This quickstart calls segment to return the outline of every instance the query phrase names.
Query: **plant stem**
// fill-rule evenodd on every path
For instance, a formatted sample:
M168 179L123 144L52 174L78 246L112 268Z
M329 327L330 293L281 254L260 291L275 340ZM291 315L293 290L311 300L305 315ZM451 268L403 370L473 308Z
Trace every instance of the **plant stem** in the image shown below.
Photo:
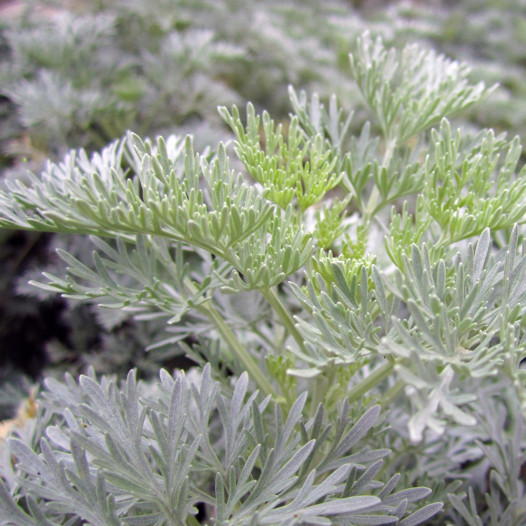
M212 298L207 302L195 307L195 308L208 317L211 321L228 347L234 358L241 363L252 379L263 393L271 396L276 402L283 403L283 398L278 396L271 384L256 361L240 343L237 337L212 305ZM187 277L184 280L184 285L190 296L195 295L197 291L195 284Z
M304 351L304 342L299 332L296 328L294 321L289 311L284 307L275 290L269 288L259 289L263 295L275 311L283 323L285 327L294 339L302 351Z
M241 344L233 332L224 321L217 311L213 307L209 302L198 307L201 312L208 316L226 344L236 360L240 362L263 393L267 395L271 395L274 400L281 401L276 392L256 361Z
M397 381L385 394L382 398L381 404L384 409L388 409L393 402L398 396L403 389L405 384L402 380Z
M327 392L329 383L327 379L324 374L322 374L317 376L314 380L314 388L310 406L310 413L309 415L311 418L315 416L318 405L324 401L324 394Z
M310 407L310 418L314 417L316 413L319 404L324 403L327 410L328 395L335 379L336 367L332 365L322 374L315 377L313 394Z
M349 391L348 396L349 402L353 402L357 400L383 380L389 376L394 366L394 361L388 361L379 367L365 378L364 378Z
M388 168L392 158L395 148L397 144L397 140L396 137L387 140L386 147L382 161L382 165L387 168Z

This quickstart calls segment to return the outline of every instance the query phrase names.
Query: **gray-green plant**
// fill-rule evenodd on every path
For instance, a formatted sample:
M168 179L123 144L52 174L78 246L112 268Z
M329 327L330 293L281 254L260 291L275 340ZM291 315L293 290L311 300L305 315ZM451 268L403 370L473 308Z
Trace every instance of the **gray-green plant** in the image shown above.
M315 87L323 95L334 89L334 82L350 84L338 69L338 56L347 56L345 47L340 54L334 53L340 35L357 35L357 29L336 31L331 16L340 20L355 12L343 0L304 1L298 14L296 1L182 0L130 0L66 3L55 0L22 0L16 4L17 10L4 10L0 16L0 166L3 178L23 176L28 168L39 173L48 157L57 160L71 148L84 148L89 153L122 136L129 127L141 136L194 133L197 151L228 136L215 107L250 99L258 108L264 104L276 119L287 116L287 84ZM30 243L38 238L30 236L26 247L11 248L23 236L4 231L2 245L10 260L18 262L11 275L6 271L1 292L5 309L0 326L0 345L8 346L17 326L22 339L37 326L30 316L60 303L60 309L52 309L62 330L56 339L38 338L38 353L46 357L45 363L56 370L93 365L98 372L127 372L134 362L140 373L150 374L170 361L168 354L150 353L148 361L140 358L146 337L162 330L163 322L137 327L126 313L101 314L86 304L78 306L26 286L29 277L44 263L52 272L55 264L54 249L63 246L80 259L91 250L89 243L76 236L41 236L37 252Z
M152 342L151 349L178 348L198 365L187 374L162 372L157 383L139 382L132 371L126 381L93 375L47 380L40 399L40 417L9 443L2 466L1 524L197 524L198 505L205 508L209 524L470 524L517 525L525 522L526 506L521 470L526 443L522 432L526 403L524 370L526 309L526 258L522 224L526 209L526 169L520 166L521 142L485 129L473 135L455 127L453 116L488 96L493 89L469 83L467 67L410 44L399 52L364 33L351 60L351 73L373 119L353 134L351 119L334 97L323 103L318 96L289 90L293 112L287 122L275 123L269 113L221 107L219 113L235 134L234 154L225 143L201 154L194 152L192 136L144 139L132 133L92 155L77 150L24 181L10 181L0 195L0 225L10 228L88 235L94 247L90 263L61 250L58 254L68 267L65 278L46 273L38 286L74 299L99 302L101 308L123 310L142 320L164 320L168 326L165 340ZM233 156L244 166L240 174L229 166Z

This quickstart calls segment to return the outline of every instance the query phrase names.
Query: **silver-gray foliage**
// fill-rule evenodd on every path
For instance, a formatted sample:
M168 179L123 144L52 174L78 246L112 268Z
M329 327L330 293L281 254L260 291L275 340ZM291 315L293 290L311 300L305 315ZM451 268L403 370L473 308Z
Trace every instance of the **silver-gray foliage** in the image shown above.
M431 492L426 487L396 491L399 476L394 476L385 484L376 479L390 450L368 447L367 438L379 415L379 406L370 407L355 421L350 419L348 403L342 403L333 426L329 424L321 405L313 418L305 419L303 412L308 393L300 394L285 419L278 405L249 391L248 375L244 373L227 389L211 377L211 368L207 365L201 374L172 376L163 370L156 385L142 385L131 371L125 383L82 375L78 384L70 377L63 383L47 379L39 412L49 420L42 437L36 429L29 443L18 438L10 439L9 451L15 463L0 490L0 524L21 526L71 524L75 516L92 525L173 525L196 524L197 504L206 504L214 509L214 524L330 524L332 519L337 524L419 524L439 510L442 504L414 506Z
M526 258L523 223L526 210L526 169L521 166L521 142L485 129L473 135L453 126L454 115L490 94L484 86L469 84L466 67L410 45L399 52L364 34L352 59L352 75L373 119L352 132L350 115L333 96L328 102L290 90L294 114L283 124L247 104L246 123L237 107L218 111L235 135L234 151L242 173L231 169L233 155L224 144L197 155L191 137L145 140L131 133L95 154L72 152L37 176L9 181L0 195L0 226L89 235L94 249L90 258L79 258L62 249L58 255L67 263L66 278L45 273L44 289L134 314L139 319L166 320L170 334L150 347L175 346L204 368L199 387L163 372L155 394L142 393L131 374L122 389L113 381L83 377L78 387L71 377L62 384L49 380L34 438L12 440L13 468L5 467L4 508L14 522L74 524L78 517L94 524L195 524L194 507L199 502L209 506L209 520L218 524L415 524L461 520L521 524L525 499L520 467L526 445L521 429L526 407L522 362L526 355ZM485 418L505 407L506 418ZM449 505L435 520L443 501Z

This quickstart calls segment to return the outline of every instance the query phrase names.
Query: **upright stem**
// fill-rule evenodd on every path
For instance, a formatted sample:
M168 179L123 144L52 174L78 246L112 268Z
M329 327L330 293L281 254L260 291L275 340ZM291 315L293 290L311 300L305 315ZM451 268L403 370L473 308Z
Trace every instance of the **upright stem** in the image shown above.
M405 383L401 380L397 381L385 394L382 398L381 404L383 408L388 409L394 401L402 391L405 385Z
M238 360L264 394L271 395L274 400L280 401L280 399L269 381L256 361L241 344L233 332L224 321L217 311L213 307L209 302L198 307L201 312L208 316L226 344L236 360Z
M312 396L309 416L314 418L319 404L324 403L326 404L328 400L327 396L334 382L337 366L331 365L324 373L315 377L314 382L313 396ZM327 410L327 405L325 405L325 406Z
M391 138L387 140L386 147L382 161L382 165L387 168L389 165L394 152L394 150L397 144L397 139L395 138Z
M260 289L260 291L275 311L286 328L298 345L301 350L304 350L304 344L303 339L296 327L293 319L289 311L284 306L275 291L270 288Z
M324 401L324 396L327 392L329 385L328 379L322 374L315 377L314 382L314 386L313 393L311 401L310 409L310 413L309 415L311 418L315 416L318 405Z
M373 388L380 382L387 378L392 371L394 365L393 361L389 360L364 378L349 391L348 396L349 402L355 401L362 397L366 393Z
M234 333L212 305L211 300L195 308L201 312L209 318L219 333L222 339L227 345L235 360L242 364L243 368L247 371L251 378L263 393L270 396L279 403L283 403L284 399L278 395L259 365L252 355L243 347ZM196 291L196 287L188 277L184 281L184 285L191 295L195 295ZM282 309L286 311L281 304Z

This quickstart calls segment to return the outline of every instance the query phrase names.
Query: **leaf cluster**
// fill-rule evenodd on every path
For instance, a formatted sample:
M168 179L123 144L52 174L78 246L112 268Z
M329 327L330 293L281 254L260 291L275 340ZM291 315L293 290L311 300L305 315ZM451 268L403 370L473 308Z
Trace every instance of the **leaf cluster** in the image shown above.
M395 491L399 477L392 477L385 485L376 479L388 450L374 450L366 446L365 438L378 417L379 407L369 408L354 422L349 419L349 404L342 404L336 426L327 425L327 418L321 406L313 419L305 421L302 412L306 399L306 392L297 398L285 420L279 407L248 392L248 375L244 374L227 390L211 377L211 369L206 365L200 377L171 376L163 370L157 384L148 388L138 383L132 371L121 387L112 380L99 380L83 375L77 384L70 376L62 383L49 379L41 409L54 415L45 437L32 436L38 445L34 450L20 438L11 439L9 448L14 465L6 486L2 486L0 495L1 525L63 524L67 517L75 516L90 524L195 524L198 503L215 507L215 524L330 524L329 516L339 523L351 521L363 524L419 524L439 511L441 504L427 505L414 512L414 503L430 493L427 488ZM24 501L28 514L16 504Z

